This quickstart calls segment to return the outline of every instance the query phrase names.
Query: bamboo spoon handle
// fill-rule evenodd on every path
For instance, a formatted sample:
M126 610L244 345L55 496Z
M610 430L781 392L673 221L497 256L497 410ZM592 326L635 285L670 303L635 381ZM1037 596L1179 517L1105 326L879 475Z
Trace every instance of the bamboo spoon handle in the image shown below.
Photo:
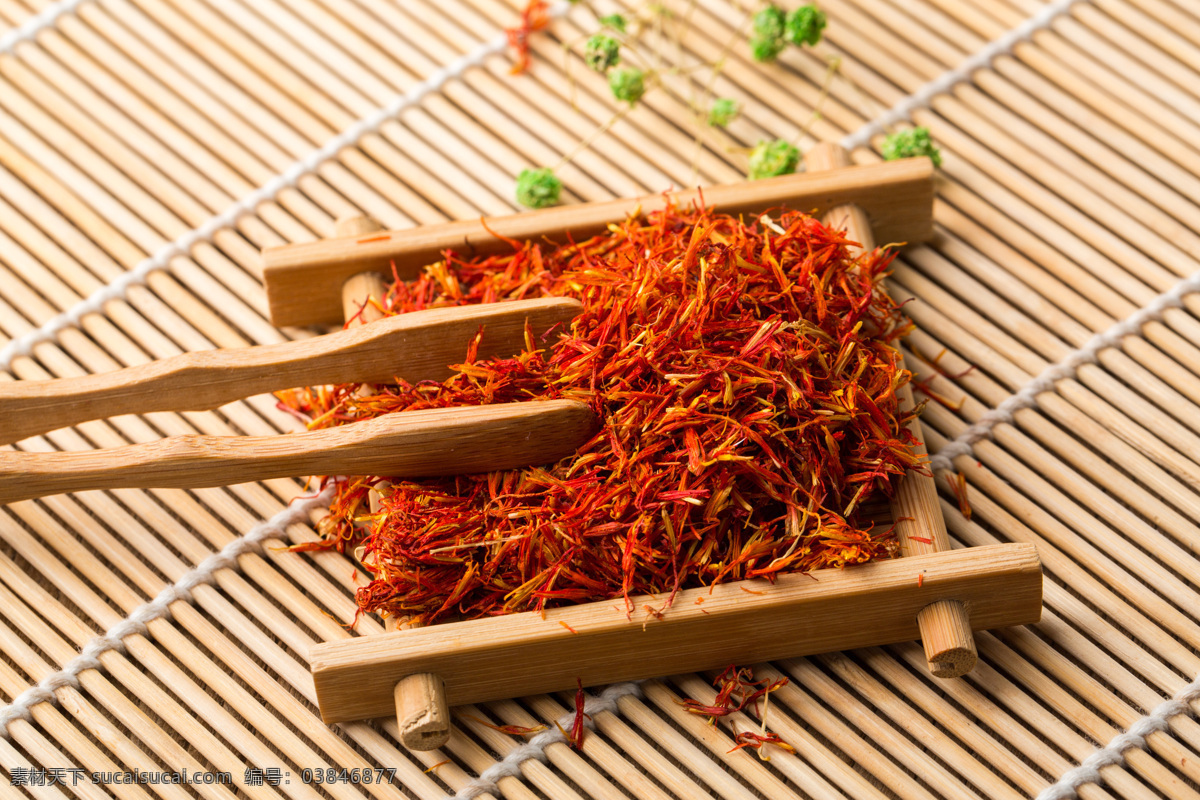
M253 437L181 436L106 450L62 453L0 452L0 504L65 492L126 487L186 488L220 486L271 478L307 475L367 474L421 477L485 472L556 461L577 449L596 431L596 419L588 407L575 401L555 400L401 412L330 429L282 435Z
M478 357L519 353L524 345L526 319L536 335L579 314L580 302L563 298L539 299L420 311L305 340L257 347L193 352L113 372L59 380L0 383L0 444L7 444L37 434L90 420L130 413L205 410L254 394L299 386L357 382L389 382L399 377L408 381L443 380L451 375L450 365L464 361L468 345L481 328L485 330Z
M891 504L902 556L948 551L951 547L933 476L910 472L900 481ZM948 678L961 676L974 667L977 655L968 611L963 603L952 599L936 601L918 612L918 622L930 670L935 677ZM856 241L866 250L874 249L875 241L869 220L863 209L855 205L844 205L827 211L822 220L832 227L846 230L848 238ZM846 166L850 163L848 154L842 147L829 143L821 143L810 149L804 159L808 171L828 170ZM908 427L919 444L914 448L918 457L927 456L919 420L913 419ZM906 384L897 393L902 406L914 407L911 385Z

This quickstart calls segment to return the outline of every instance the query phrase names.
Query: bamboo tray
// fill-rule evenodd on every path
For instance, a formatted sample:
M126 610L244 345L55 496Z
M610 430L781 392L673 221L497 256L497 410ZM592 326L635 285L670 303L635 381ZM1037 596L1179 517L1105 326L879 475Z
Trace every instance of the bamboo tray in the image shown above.
M555 693L477 704L454 712L455 732L444 749L409 753L392 722L321 724L309 667L314 645L350 639L355 567L337 554L286 554L281 546L315 539L304 505L286 517L286 504L306 488L290 479L201 490L135 490L58 496L0 508L0 699L6 706L37 682L70 673L0 737L0 793L40 797L306 797L705 798L1030 798L1053 786L1084 798L1195 797L1200 780L1200 725L1180 707L1200 669L1197 575L1200 334L1192 285L1200 226L1200 109L1194 79L1200 51L1196 9L1184 0L1091 0L1030 26L1041 0L822 0L831 20L820 52L797 51L770 68L733 51L718 91L750 101L731 135L740 146L796 134L820 99L826 55L841 55L842 70L810 131L813 140L847 140L855 163L878 164L879 120L898 103L942 145L933 239L897 262L889 287L917 323L907 363L935 396L922 418L929 450L936 453L1098 333L1118 334L1032 392L1036 400L937 471L942 509L955 547L1032 543L1046 569L1041 623L975 635L981 663L965 680L935 681L914 642L759 664L756 675L791 682L773 695L765 725L800 751L732 752L735 734L763 724L748 714L711 726L677 704L683 697L712 700L711 675L684 674L586 695L594 727L578 753L558 739L554 721L572 712L572 697ZM270 325L259 248L332 237L337 217L369 213L390 230L509 213L512 177L524 167L553 163L613 112L601 85L561 49L595 27L580 5L533 42L534 72L514 79L504 53L479 50L515 20L517 3L500 0L243 2L236 0L81 2L32 35L0 42L0 344L27 344L0 364L17 381L90 374L192 350L277 342L311 333ZM738 154L705 145L692 172L693 141L679 126L687 91L660 91L561 172L569 203L657 193L669 187L736 182L742 175ZM18 444L24 450L87 450L187 433L272 435L293 425L261 396L213 412L113 418ZM463 55L477 62L357 142L341 141L315 171L252 195L309 153ZM231 786L71 785L9 787L14 770L228 772ZM697 0L693 49L721 46L742 16L726 0ZM177 240L184 244L132 285L36 337L33 332ZM0 37L51 5L15 0L0 4ZM392 782L324 783L325 768L338 771L395 769ZM188 580L142 628L122 622L181 579ZM1134 726L1129 748L1073 769ZM487 725L550 726L543 734L512 736ZM235 226L204 226L246 197ZM253 785L254 771L277 770L289 783ZM1009 36L1012 54L973 59ZM382 625L366 617L359 633L383 634ZM124 649L96 643L113 629ZM1178 285L1183 305L1159 300ZM968 81L944 78L966 62ZM189 583L202 563L211 582Z
M405 746L425 750L443 746L450 736L449 705L504 699L511 696L652 677L665 672L715 669L734 663L784 658L905 640L915 629L924 644L932 675L954 679L971 671L977 659L973 630L1033 623L1041 617L1041 568L1033 548L1017 545L985 549L963 560L952 555L931 475L906 474L891 502L891 517L903 556L926 555L922 561L843 575L840 570L815 571L804 580L772 584L745 580L709 597L717 601L702 610L684 604L654 621L642 620L603 601L553 612L438 625L428 630L397 630L381 641L360 640L316 646L310 653L318 701L326 723L373 717L394 709ZM381 314L385 269L400 277L415 276L435 254L450 247L485 253L504 249L516 236L536 241L591 236L625 217L663 205L669 198L650 197L562 207L475 222L465 221L407 231L384 232L371 220L342 220L338 238L264 251L266 289L275 322L318 323L337 313L351 325L361 324L363 313ZM805 173L675 194L668 202L684 205L704 201L725 213L756 214L781 206L811 209L865 248L874 248L873 226L902 241L924 241L932 230L932 164L926 157L870 167L851 167L843 149L824 143L808 151ZM925 454L920 428L913 426L918 457ZM901 404L913 404L911 388L901 387ZM695 591L680 599L694 602L706 593ZM322 290L335 301L321 302ZM629 610L644 605L635 598Z

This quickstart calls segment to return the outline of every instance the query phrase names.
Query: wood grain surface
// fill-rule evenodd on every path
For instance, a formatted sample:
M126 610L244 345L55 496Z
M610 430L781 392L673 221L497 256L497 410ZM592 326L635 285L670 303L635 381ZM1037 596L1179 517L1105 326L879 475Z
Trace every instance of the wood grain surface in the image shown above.
M577 678L592 686L640 678L645 675L695 671L917 639L917 612L942 599L958 599L970 605L972 624L982 629L1035 623L1040 617L1042 573L1035 549L1028 545L1005 545L877 562L853 567L779 576L777 582L746 581L681 591L667 608L667 596L622 598L549 610L437 625L317 646L309 653L322 716L329 723L395 713L391 684L412 673L433 673L445 680L448 703L458 705L573 688Z
M513 77L508 53L489 55L267 199L257 200L229 226L184 239L354 125L516 24L524 0L294 0L107 0L82 3L0 54L0 344L23 345L0 373L0 384L99 374L194 351L273 344L311 334L270 324L260 249L333 237L337 218L369 214L390 231L513 214L513 183L521 169L555 165L619 109L580 53L600 23L584 3L530 39L532 71ZM806 148L858 133L853 162L877 165L886 131L927 125L944 158L935 175L934 238L900 253L887 286L916 324L905 360L931 394L921 424L934 453L1041 373L1200 269L1200 93L1200 18L1190 0L1085 0L912 107L911 120L875 130L863 127L1038 14L1043 0L819 0L830 21L817 48L789 48L776 64L757 64L742 45L749 6L724 0L668 0L693 26L678 48L703 60L731 46L712 92L741 102L739 120L696 137L685 124L707 88L697 75L674 75L558 171L567 205L741 180L749 148L780 137ZM596 715L581 752L559 743L489 784L484 797L624 798L1023 799L1034 797L1200 676L1200 558L1200 301L1191 293L1021 409L955 463L937 482L951 545L1035 544L1045 571L1043 620L1035 625L975 633L980 663L967 679L935 682L915 642L755 664L757 677L790 682L772 694L765 725L799 751L733 752L736 734L765 726L749 708L711 725L678 703L713 699L712 674L683 673L650 681ZM306 655L316 643L346 640L362 575L338 552L287 552L316 538L310 525L274 527L262 550L246 551L115 649L9 724L0 742L0 785L18 768L230 772L233 786L46 786L8 792L50 797L441 798L463 790L531 739L487 726L550 726L573 709L572 693L543 694L454 708L455 735L437 752L406 751L395 723L321 725ZM125 489L54 496L0 507L0 693L5 704L73 662L83 648L305 492L303 481L280 479L202 489ZM20 452L64 452L117 447L181 434L273 436L297 426L269 397L252 396L211 411L112 417L17 442ZM1082 800L1150 797L1195 800L1200 782L1200 723L1180 713L1077 788ZM79 303L177 240L187 246L128 290L76 314ZM396 769L392 783L304 785L300 776L326 770ZM0 34L14 31L52 3L0 1ZM290 785L245 785L247 767L290 772ZM383 632L380 620L362 617L358 634Z
M419 311L321 336L274 345L187 353L113 372L56 380L0 383L0 413L6 420L0 431L0 445L93 419L133 413L207 410L251 395L297 387L346 383L373 383L442 381L454 374L451 365L464 362L470 343L482 329L478 358L517 354L525 347L526 322L536 337L574 318L582 308L578 301L561 298L540 299Z
M884 242L920 242L932 235L932 219L927 210L932 199L932 165L924 159L850 168L826 174L800 173L761 180L637 198L553 207L534 212L425 226L415 229L330 238L309 243L269 248L263 252L264 276L272 322L280 326L335 322L341 319L340 286L348 277L371 269L411 277L441 257L444 250L483 255L511 248L510 241L565 241L568 235L578 241L598 234L632 214L653 212L668 202L686 205L700 200L729 214L754 213L781 206L814 213L850 202L862 206Z

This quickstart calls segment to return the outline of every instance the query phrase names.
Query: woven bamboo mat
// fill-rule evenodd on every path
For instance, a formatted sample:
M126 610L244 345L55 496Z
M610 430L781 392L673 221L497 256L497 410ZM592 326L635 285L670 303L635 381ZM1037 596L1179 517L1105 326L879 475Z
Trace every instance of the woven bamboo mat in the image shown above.
M740 145L797 134L820 99L827 54L843 60L811 135L853 144L857 162L875 162L881 125L901 118L929 127L943 148L935 243L904 252L890 285L917 323L909 362L936 396L924 418L931 451L956 443L938 463L946 518L958 543L1035 542L1047 569L1045 614L1040 625L979 635L981 665L962 681L931 680L917 643L764 665L761 674L792 679L772 700L768 722L798 753L731 753L732 730L683 713L678 699L712 697L705 676L677 675L591 697L595 730L578 753L551 735L529 743L479 724L548 725L571 709L571 697L542 695L456 711L457 733L441 752L407 753L392 721L326 727L318 721L305 653L314 642L349 637L355 570L341 555L281 553L281 543L312 541L317 502L286 505L305 488L292 479L206 490L89 492L0 507L1 795L48 797L441 797L458 792L508 798L877 798L1200 797L1200 727L1192 716L1200 665L1200 528L1200 304L1192 292L1200 244L1200 12L1194 0L1094 0L1045 6L1034 0L821 0L831 18L824 43L763 68L735 50L716 89L745 103L731 132ZM334 218L365 211L391 228L509 211L514 175L527 166L553 163L613 112L598 81L574 61L571 86L561 46L596 27L590 10L576 6L533 42L533 72L514 79L498 36L518 15L507 0L84 0L0 0L0 340L5 380L84 375L192 350L274 342L312 332L274 329L266 320L257 249L332 234ZM716 146L694 151L677 86L657 93L560 172L570 202L739 179L745 157ZM292 429L270 398L257 397L212 412L115 418L20 443L25 450L86 450L187 432L265 434ZM744 18L727 0L695 0L687 49L711 53ZM231 785L93 784L90 773L229 773ZM966 479L969 519L950 488L957 471Z

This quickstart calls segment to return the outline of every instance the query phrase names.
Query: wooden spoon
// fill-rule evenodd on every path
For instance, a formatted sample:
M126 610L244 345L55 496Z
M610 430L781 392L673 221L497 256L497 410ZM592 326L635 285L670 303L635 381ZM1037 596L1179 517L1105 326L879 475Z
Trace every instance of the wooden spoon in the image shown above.
M577 315L582 307L576 299L545 298L412 312L330 334L277 345L193 352L109 373L45 381L19 381L0 384L0 445L85 421L130 413L207 410L254 394L300 386L358 382L444 380L452 374L449 365L463 361L470 342L482 327L484 331L479 350L479 358L519 353L525 343L526 320L537 336Z
M258 437L181 436L105 450L63 453L0 452L0 504L62 492L125 487L181 488L218 486L277 477L308 475L378 475L418 477L484 472L555 461L578 449L596 430L595 416L586 405L574 401L552 400L403 412L326 430Z

